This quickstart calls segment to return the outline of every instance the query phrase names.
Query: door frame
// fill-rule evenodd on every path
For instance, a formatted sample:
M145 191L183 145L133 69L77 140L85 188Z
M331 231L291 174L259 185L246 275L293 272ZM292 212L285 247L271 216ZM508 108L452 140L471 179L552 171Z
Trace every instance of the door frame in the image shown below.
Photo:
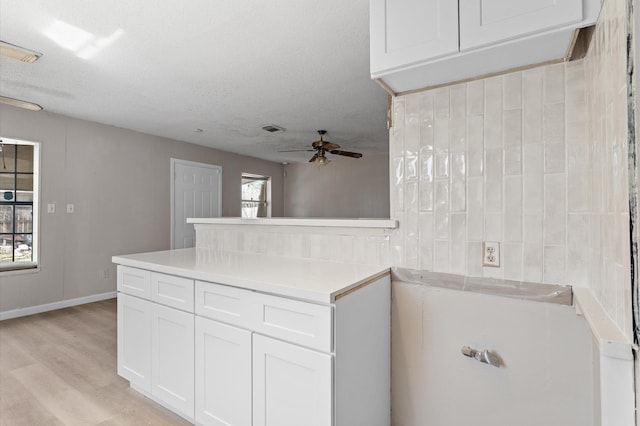
M222 166L197 162L174 158L170 158L170 219L171 223L170 230L170 248L174 249L175 245L174 237L175 225L174 227L175 214L174 210L175 192L175 170L177 164L200 167L217 170L219 170L220 179L219 180L218 203L220 210L220 214L222 217Z

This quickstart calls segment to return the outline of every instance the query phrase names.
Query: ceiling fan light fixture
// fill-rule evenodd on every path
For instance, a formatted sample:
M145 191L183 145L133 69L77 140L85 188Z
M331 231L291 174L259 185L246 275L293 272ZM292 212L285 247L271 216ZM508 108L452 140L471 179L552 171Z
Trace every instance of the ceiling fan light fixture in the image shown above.
M0 96L0 103L6 104L12 106L33 111L41 111L43 108L39 105L34 103L16 99L3 96Z
M14 59L19 60L26 63L33 63L37 61L42 55L42 53L37 52L15 45L2 41L0 41L0 55L8 57Z
M319 165L323 166L328 164L331 161L323 155L321 156L317 156L314 162Z

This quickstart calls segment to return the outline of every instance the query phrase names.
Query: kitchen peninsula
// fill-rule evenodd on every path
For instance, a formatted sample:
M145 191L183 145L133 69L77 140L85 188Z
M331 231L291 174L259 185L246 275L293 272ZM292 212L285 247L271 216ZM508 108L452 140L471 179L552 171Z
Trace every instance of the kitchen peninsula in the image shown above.
M267 219L257 220L221 219L189 219L196 227L196 247L192 248L112 257L118 265L118 374L130 381L130 386L196 424L267 425L388 425L390 421L390 284L387 245L390 231L396 222L379 220Z

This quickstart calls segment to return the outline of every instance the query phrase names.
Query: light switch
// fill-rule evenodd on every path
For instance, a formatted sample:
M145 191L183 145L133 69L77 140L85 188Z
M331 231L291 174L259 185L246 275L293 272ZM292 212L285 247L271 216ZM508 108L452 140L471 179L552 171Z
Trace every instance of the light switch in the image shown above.
M67 213L74 213L75 207L74 209L74 204L67 204Z
M55 213L56 209L56 204L54 203L49 203L47 206L47 212L50 213Z

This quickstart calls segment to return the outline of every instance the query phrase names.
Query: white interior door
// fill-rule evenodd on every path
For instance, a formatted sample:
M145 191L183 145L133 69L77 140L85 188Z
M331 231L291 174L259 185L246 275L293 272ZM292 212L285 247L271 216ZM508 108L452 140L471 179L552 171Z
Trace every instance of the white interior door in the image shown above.
M196 218L219 217L221 213L221 176L222 168L218 166L181 160L171 159L172 175L172 248L195 247L195 231L193 225L185 223L187 218Z

